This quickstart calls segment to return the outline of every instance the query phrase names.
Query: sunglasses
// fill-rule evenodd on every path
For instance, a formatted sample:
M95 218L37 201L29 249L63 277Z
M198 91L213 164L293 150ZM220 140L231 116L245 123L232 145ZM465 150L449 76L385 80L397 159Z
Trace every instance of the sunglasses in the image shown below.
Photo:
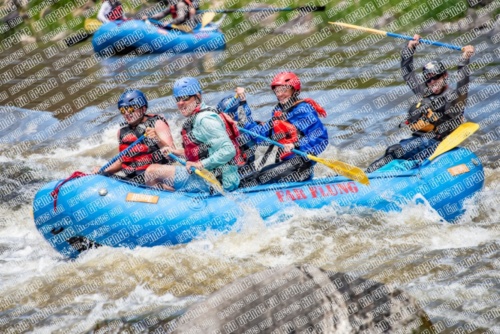
M190 99L192 99L190 98L196 95L187 95L189 96L185 96L175 97L176 102L184 101L185 102L189 100Z
M126 113L130 114L134 113L137 109L141 109L133 106L127 106L125 107L120 107L119 109L122 115L123 114L128 114Z
M444 74L443 72L442 74L440 74L428 77L425 82L427 84L428 84L433 80L437 80L441 78Z

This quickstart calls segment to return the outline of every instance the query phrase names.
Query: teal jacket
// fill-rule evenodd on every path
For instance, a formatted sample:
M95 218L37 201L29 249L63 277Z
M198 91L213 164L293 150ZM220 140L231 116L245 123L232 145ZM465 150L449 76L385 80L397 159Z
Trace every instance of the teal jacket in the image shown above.
M195 117L193 125L193 134L196 139L208 146L209 156L200 161L207 170L213 170L222 166L222 178L223 188L228 191L232 191L238 188L240 180L237 166L228 164L229 161L234 158L236 154L236 150L227 133L225 125L223 121L217 114L214 108L214 112L210 111L204 111ZM210 108L202 103L201 109Z

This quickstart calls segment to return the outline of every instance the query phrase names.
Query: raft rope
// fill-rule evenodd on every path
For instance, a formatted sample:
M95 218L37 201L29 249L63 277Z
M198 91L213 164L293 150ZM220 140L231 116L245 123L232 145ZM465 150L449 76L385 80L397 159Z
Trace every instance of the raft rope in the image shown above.
M61 181L57 184L56 185L54 189L50 194L53 197L54 201L54 212L56 212L58 195L61 188L65 183L71 180L81 177L87 176L89 175L79 171L75 171L67 178Z

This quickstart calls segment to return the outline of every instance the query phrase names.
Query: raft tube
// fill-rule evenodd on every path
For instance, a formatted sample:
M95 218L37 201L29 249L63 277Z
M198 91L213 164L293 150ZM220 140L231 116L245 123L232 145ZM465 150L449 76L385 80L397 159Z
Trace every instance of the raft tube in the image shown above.
M225 38L223 33L218 29L218 25L212 23L203 28L199 25L190 33L177 30L166 30L140 20L131 20L127 21L114 21L104 24L95 32L92 40L92 44L95 52L104 56L108 56L118 54L127 54L133 51L139 52L140 54L149 53L169 53L176 54L188 52L196 52L202 54L211 51L221 50L225 48Z
M37 192L33 205L35 224L42 235L57 251L69 257L76 257L82 251L102 245L114 247L147 247L185 243L195 238L201 238L205 230L228 231L243 214L242 204L253 206L265 220L292 205L310 209L320 209L326 206L331 206L354 213L375 215L379 212L400 211L407 203L426 203L438 212L445 221L454 222L465 210L464 201L479 191L484 185L483 167L478 157L468 149L458 148L441 155L431 162L426 162L409 170L398 171L394 162L383 170L369 174L370 186L365 186L340 176L336 177L316 179L306 182L266 185L243 189L233 192L228 196L160 191L149 188L136 186L124 181L98 175L83 176L65 183L60 189L57 200L57 209L54 211L54 199L51 193L59 182L51 182Z

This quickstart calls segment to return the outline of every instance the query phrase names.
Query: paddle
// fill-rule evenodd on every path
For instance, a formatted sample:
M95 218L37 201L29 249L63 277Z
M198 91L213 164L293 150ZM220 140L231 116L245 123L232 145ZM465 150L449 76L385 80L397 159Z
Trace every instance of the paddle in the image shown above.
M215 9L197 10L198 14L210 12L219 13L224 13L247 12L275 12L288 11L301 10L309 12L316 11L325 11L326 7L324 6L304 6L300 7L296 7L276 8L271 7L267 8L250 8L228 9Z
M94 34L93 33L103 24L101 22L95 19L90 19L86 18L84 22L84 27L85 33L81 34L83 33L80 31L76 32L65 38L63 40L68 47L71 47L75 45L85 41L90 37Z
M203 13L202 20L202 24L201 22L202 28L203 28L211 22L214 18L216 14L215 12L205 12L207 13Z
M160 21L149 18L146 21L146 23L151 23L156 26L160 28L168 30L175 29L183 32L190 33L192 32L192 28L186 25L176 25L172 24L166 25Z
M103 24L102 22L96 19L91 18L87 18L84 22L84 28L89 35L90 36L94 34ZM171 29L176 29L188 33L193 31L190 27L183 25L171 25ZM150 19L146 20L157 26L165 29L164 25L162 22L152 19Z
M344 176L348 178L356 181L362 184L369 185L369 181L367 175L359 168L340 161L331 160L323 159L307 153L294 149L290 150L296 154L314 161L324 165L335 171L336 173ZM266 141L281 148L284 148L284 145L276 141L240 127L237 128L242 132Z
M427 160L431 161L440 155L456 147L481 127L477 123L467 122L462 124L457 128L441 142L438 146L435 151Z
M413 40L413 37L384 31L365 27L348 24L340 22L329 22L330 24L337 25L347 28L365 31L390 37L399 38L407 40ZM460 51L463 49L462 47L444 43L424 39L420 39L419 42L425 44L443 47L451 49Z
M101 27L103 23L97 19L90 18L86 18L84 22L84 29L88 32L86 33L92 34L100 28L100 25Z
M195 174L199 176L209 183L213 186L215 190L224 195L224 190L221 184L220 183L212 173L207 170L203 169L201 170L194 168L196 167L191 167L191 171L195 172ZM172 153L169 153L168 156L184 166L186 165L186 161L183 160L178 157Z
M105 170L115 162L120 159L126 154L134 147L140 143L145 139L145 135L143 135L140 137L135 141L126 149L121 152L116 156L113 158L98 171L98 174L102 174Z

